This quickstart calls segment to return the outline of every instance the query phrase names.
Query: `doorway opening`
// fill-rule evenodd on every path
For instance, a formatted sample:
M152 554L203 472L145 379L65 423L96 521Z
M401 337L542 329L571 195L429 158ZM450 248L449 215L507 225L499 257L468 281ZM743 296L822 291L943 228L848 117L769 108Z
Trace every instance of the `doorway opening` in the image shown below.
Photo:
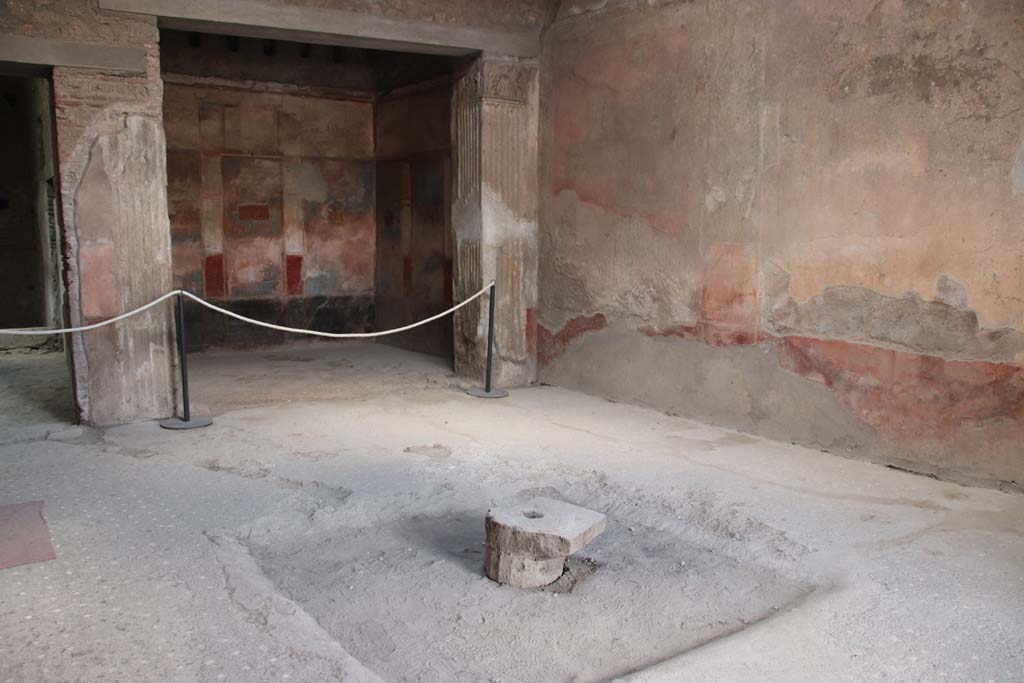
M6 150L5 162L0 169L0 328L37 328L60 327L65 317L59 199L51 83L47 73L0 72L0 149ZM30 421L46 423L74 421L75 415L68 360L61 336L0 336L0 426L16 429Z
M451 218L452 134L450 113L453 84L472 58L414 54L163 29L161 35L169 202L175 284L227 309L249 317L281 325L335 332L360 332L401 327L443 311L452 305L453 236ZM251 348L300 341L306 338L250 325L192 305L187 314L189 346L194 350L214 347ZM449 369L454 361L452 321L447 317L416 330L380 339L383 343L443 358Z

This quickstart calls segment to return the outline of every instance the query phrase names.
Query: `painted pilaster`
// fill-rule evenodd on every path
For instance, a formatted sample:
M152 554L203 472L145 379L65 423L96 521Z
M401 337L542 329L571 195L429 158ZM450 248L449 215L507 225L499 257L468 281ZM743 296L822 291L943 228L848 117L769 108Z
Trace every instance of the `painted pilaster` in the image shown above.
M148 29L146 74L129 76L65 67L54 68L53 76L58 152L64 224L70 323L77 325L93 323L146 303L171 289L171 246L168 216L165 144L161 106L162 96L155 20ZM175 393L172 315L169 302L112 326L71 336L76 401L82 421L103 425L167 416L174 412Z
M456 142L456 168L453 224L456 242L455 299L466 298L492 279L497 281L494 381L500 386L520 386L534 382L536 374L536 356L534 311L537 293L537 178L538 72L536 63L486 57L479 60L459 82L454 95L454 138ZM455 371L467 377L482 376L486 347L486 308L489 302L484 298L458 312L455 322Z

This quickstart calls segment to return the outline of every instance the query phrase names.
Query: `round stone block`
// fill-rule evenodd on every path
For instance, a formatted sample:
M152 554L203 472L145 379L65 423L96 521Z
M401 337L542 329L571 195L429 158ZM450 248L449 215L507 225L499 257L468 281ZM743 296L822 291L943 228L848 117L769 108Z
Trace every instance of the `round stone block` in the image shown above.
M565 558L560 558L536 560L519 555L501 554L489 546L485 547L485 573L487 577L496 582L522 588L534 588L546 586L559 579L564 570Z

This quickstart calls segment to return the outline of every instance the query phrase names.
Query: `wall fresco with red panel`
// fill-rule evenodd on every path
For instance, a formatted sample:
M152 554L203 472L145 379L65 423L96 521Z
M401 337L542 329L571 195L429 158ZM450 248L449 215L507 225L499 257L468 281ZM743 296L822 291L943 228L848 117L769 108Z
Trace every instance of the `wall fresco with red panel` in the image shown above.
M741 2L635 3L566 0L544 38L540 279L537 341L542 380L770 436L961 480L1024 488L1024 239L1020 228L1024 207L1024 80L1024 41L1020 41L1020 3L1008 0L985 2Z
M284 95L275 92L197 84L168 83L165 90L164 115L168 144L169 197L175 283L244 315L280 324L338 332L367 330L373 326L374 269L376 242L372 104L367 101L331 97L314 90ZM248 326L195 307L190 313L190 342L199 347L214 344L247 345L284 341L284 334Z

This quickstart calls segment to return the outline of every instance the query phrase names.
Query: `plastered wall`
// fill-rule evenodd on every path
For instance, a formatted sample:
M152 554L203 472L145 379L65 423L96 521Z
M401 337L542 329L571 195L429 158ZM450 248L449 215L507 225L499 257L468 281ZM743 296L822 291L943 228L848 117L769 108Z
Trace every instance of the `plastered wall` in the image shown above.
M1024 170L1024 13L1017 1L876 0L852 2L703 0L688 3L564 2L558 19L546 34L543 64L539 355L543 380L779 438L955 478L1020 486L1024 479Z
M450 119L451 85L447 82L431 89L381 98L375 106L377 169L377 211L376 320L378 330L399 327L430 317L450 307L452 303L452 262L453 244L450 215L451 160ZM385 342L418 351L451 358L453 353L452 319L448 317L400 335L384 338Z
M168 188L176 283L250 317L286 325L334 331L364 331L373 325L373 285L375 253L373 130L371 102L334 98L322 92L281 92L249 82L245 88L228 85L206 85L168 74L165 95L165 122L168 139ZM245 345L284 340L281 335L196 309L191 317L190 342L197 346L216 344Z

